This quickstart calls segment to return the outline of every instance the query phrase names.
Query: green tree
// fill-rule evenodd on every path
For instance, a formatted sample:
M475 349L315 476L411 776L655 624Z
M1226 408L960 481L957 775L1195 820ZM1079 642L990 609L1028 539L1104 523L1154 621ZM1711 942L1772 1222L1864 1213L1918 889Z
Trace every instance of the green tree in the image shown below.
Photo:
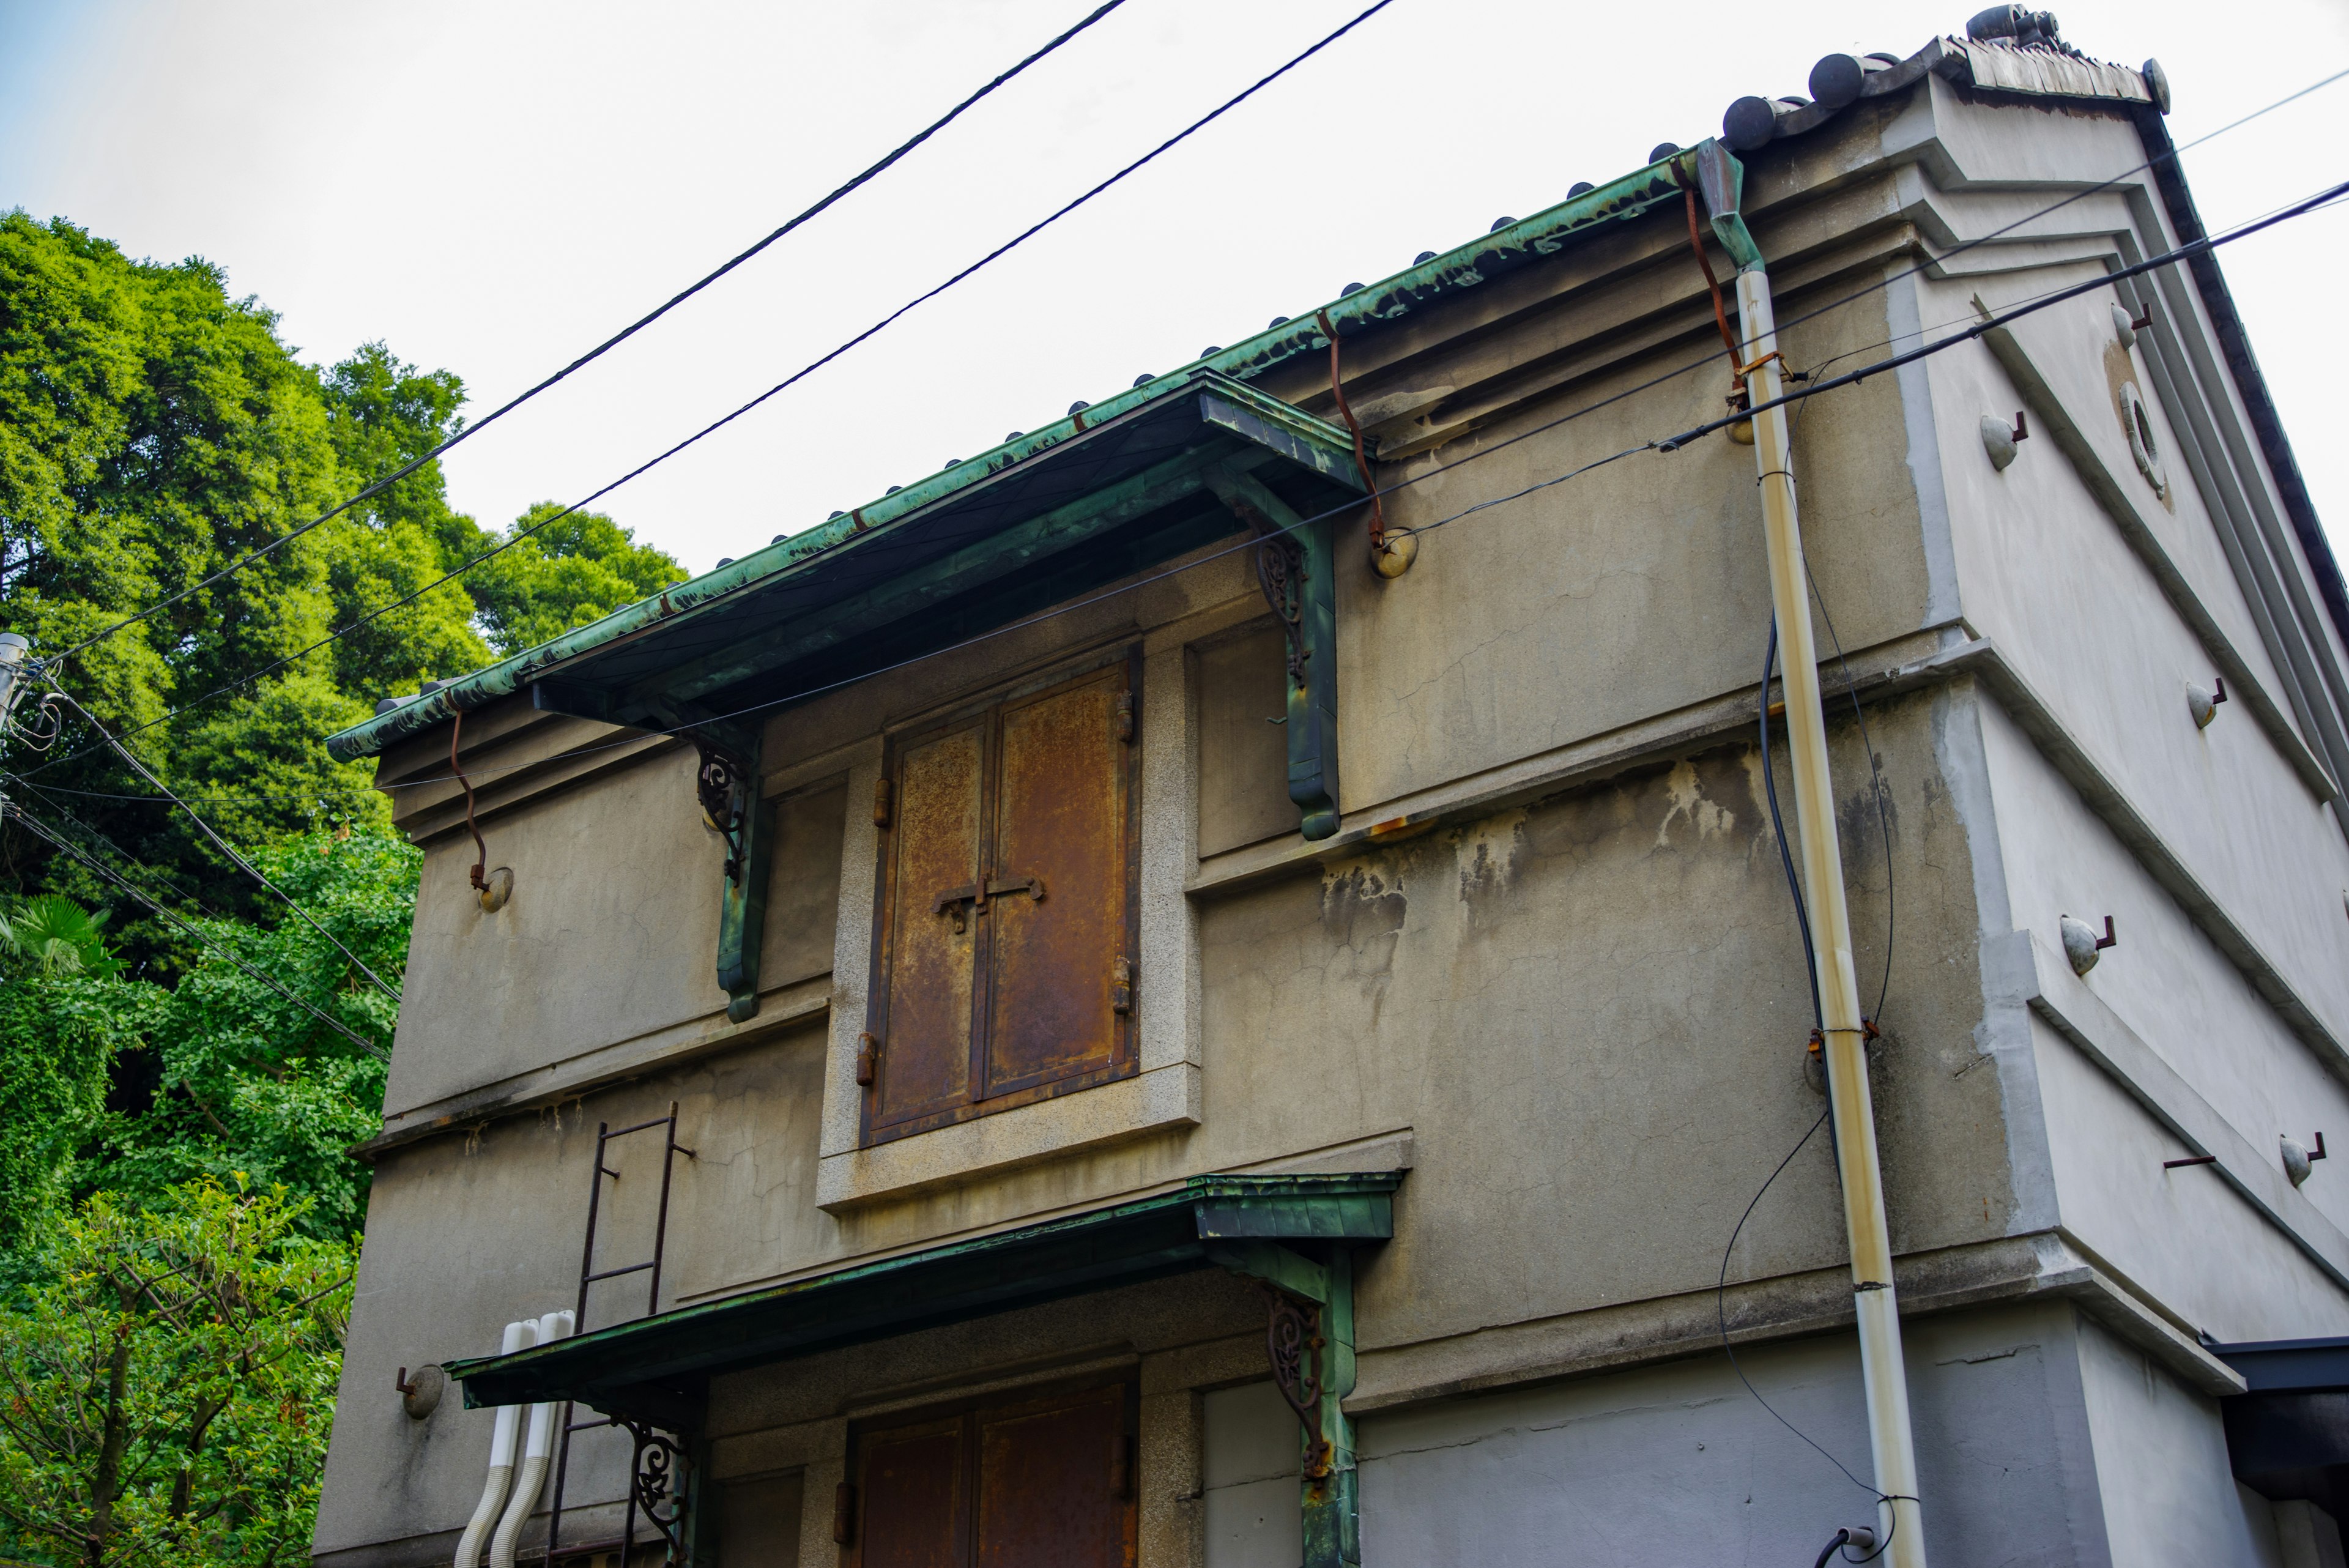
M248 1185L203 1180L168 1189L135 1206L100 1193L57 1227L46 1251L43 1279L0 1304L0 1519L12 1551L54 1563L104 1568L138 1563L197 1562L266 1568L306 1563L354 1274L354 1249L303 1234L303 1204Z
M194 1177L225 1179L239 1171L296 1194L305 1205L301 1224L319 1236L350 1236L361 1224L369 1168L347 1155L348 1147L380 1130L385 1068L397 1008L312 926L286 911L274 920L196 922L215 941L169 991L150 984L126 1001L140 1027L136 1040L117 1042L128 1059L117 1080L140 1092L116 1095L117 1108L96 1127L95 1147L78 1174L79 1184L128 1195L160 1194ZM373 829L307 836L257 852L259 867L340 941L396 986L404 967L420 853L393 834Z
M62 896L47 895L26 900L0 918L0 1254L14 1254L64 1209L74 1161L102 1116L113 1064L121 1048L136 1041L141 994L112 979L120 967L100 940L106 912L91 913Z
M543 501L525 512L506 536L513 537L539 528L483 566L469 579L486 634L501 657L519 652L682 581L687 575L675 560L653 547L636 544L630 533L604 514L578 511L548 522L563 510L559 504Z
M330 822L385 819L366 767L333 764L318 740L428 678L455 676L680 579L682 570L604 514L577 514L457 581L427 587L500 539L450 506L437 461L214 585L196 586L253 549L285 535L461 429L464 385L453 372L419 369L377 342L328 369L305 368L277 337L275 316L254 300L231 297L221 268L199 259L167 265L136 260L62 219L41 225L20 212L0 215L0 623L53 653L182 588L189 598L79 654L63 681L101 721L120 732L191 703L193 710L130 739L147 763L243 844L264 843ZM76 730L36 778L92 826L187 894L233 916L257 914L262 897L165 804L99 796L148 794L109 753ZM105 884L53 860L45 846L10 829L0 846L18 890L47 889L98 902ZM193 959L188 944L146 919L131 919L119 938L135 970L166 978ZM412 595L364 627L218 700L208 694Z

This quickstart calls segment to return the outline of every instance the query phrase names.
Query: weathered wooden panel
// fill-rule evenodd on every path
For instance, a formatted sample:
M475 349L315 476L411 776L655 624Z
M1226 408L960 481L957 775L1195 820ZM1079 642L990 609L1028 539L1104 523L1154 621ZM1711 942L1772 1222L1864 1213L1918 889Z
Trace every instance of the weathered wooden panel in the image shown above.
M969 1519L967 1480L965 1417L867 1434L860 1446L854 1532L843 1560L855 1568L966 1568L969 1562Z
M1125 1433L1125 1388L1116 1386L979 1415L977 1568L1122 1568L1132 1562L1129 1496L1133 1490Z
M1007 707L1001 720L996 842L989 869L992 979L983 1097L1011 1093L1113 1065L1123 1020L1114 1004L1118 961L1131 958L1127 944L1126 763L1132 742L1122 737L1119 698L1129 691L1122 667Z
M953 1107L968 1099L971 1082L975 981L985 925L968 917L981 867L986 740L984 725L974 722L918 742L899 753L883 941L886 982L879 1015L881 1045L872 1119L876 1127Z

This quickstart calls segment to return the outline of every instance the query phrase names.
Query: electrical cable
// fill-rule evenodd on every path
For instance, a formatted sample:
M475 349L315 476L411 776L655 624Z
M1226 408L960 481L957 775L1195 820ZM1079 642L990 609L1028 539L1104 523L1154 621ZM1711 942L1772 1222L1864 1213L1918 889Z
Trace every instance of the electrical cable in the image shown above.
M241 854L191 806L179 797L124 744L114 737L84 706L68 694L59 691L57 695L72 707L139 775L170 798L224 856L302 919L346 957L367 978L397 1003L402 1000L400 992L385 981L368 964Z
M1813 396L1859 383L1867 376L1921 358L1979 336L1983 331L2064 298L2075 296L2122 276L2173 263L2307 213L2326 202L2313 198L2259 220L2256 224L2221 233L2150 258L2122 273L2112 273L2089 284L2054 291L2002 314L1975 323L1965 330L1847 376L1811 385L1766 405L1799 404ZM752 705L718 718L741 717L798 701L928 659L957 651L1117 595L1133 591L1226 555L1361 506L1368 497L1358 497L1261 537L1251 537L1166 571L1134 578L1102 595L1063 606L1037 618L1013 622L935 650L846 679ZM1523 431L1447 463L1438 464L1378 489L1379 496L1390 495L1599 410L1636 394L1713 362L1709 353L1700 359ZM123 732L126 737L170 721L182 712L265 675L429 591L475 564L485 556L407 597L378 608L317 643ZM1676 451L1695 438L1750 416L1739 414L1670 439L1648 441L1503 496L1491 498L1424 527L1431 530L1474 513L1519 499L1599 466L1644 450ZM647 729L627 739L564 754L578 755L640 743L642 734L672 734L679 732ZM30 772L36 773L88 753L88 748L48 761ZM386 787L412 787L449 780L416 780ZM2321 194L2329 199L2349 190L2346 184ZM482 777L509 770L478 769Z
M371 611L311 644L128 731L132 735L263 678L434 590L625 484L741 418L830 362L864 342L915 308L966 279L1133 174L1331 45L1395 1L1377 0L1370 6L1267 75L1108 177L974 262L755 397L579 500L525 528L513 531L502 541L408 595ZM93 638L43 663L55 664L88 646Z
M738 254L559 369L507 400L480 420L465 425L417 458L372 482L331 510L274 539L195 584L97 633L56 657L65 659L148 618L244 567L398 483L636 334L893 166L988 95L1122 5L1125 0L1107 0L1089 15L977 89L910 139Z
M388 1061L389 1051L360 1035L311 1002L295 994L274 978L244 960L217 940L50 829L15 802L0 802L0 810L56 847L142 903L162 918L214 950L252 978L303 1009L370 1054Z
M1808 919L1806 906L1784 826L1772 763L1769 693L1778 643L1775 616L1772 616L1758 701L1758 725L1761 760L1768 806L1779 855L1795 910L1806 958L1806 974L1809 983L1815 1033L1824 1031L1823 1002L1818 981L1816 948Z
M1894 370L2054 305L2106 288L2115 283L2187 260L2333 203L2349 193L2349 182L2340 182L2294 204L2222 234L2207 236L2023 305L1995 313L1951 336L1891 357L1846 375L1791 390L1745 411L1701 424L1656 444L1658 451L1673 452L1705 435L1768 410L1791 405L1844 386L1858 384L1868 377Z

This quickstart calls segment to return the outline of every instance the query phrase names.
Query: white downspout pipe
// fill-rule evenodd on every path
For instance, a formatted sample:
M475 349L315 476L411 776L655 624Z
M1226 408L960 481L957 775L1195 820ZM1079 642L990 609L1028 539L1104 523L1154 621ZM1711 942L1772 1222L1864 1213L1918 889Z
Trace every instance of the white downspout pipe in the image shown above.
M489 1556L490 1568L514 1568L519 1535L535 1508L548 1471L554 1444L553 1425L556 1405L551 1402L532 1405L522 1460L512 1493L492 1536ZM536 1324L536 1344L543 1345L571 1334L574 1321L574 1312L566 1310L544 1314Z
M1825 1054L1847 1223L1877 1490L1889 1501L1879 1502L1878 1535L1892 1568L1925 1568L1926 1553L1901 1337L1836 815L1807 581L1799 531L1786 408L1764 408L1783 395L1772 299L1766 271L1750 263L1737 276L1741 337L1754 362L1745 378L1754 431L1773 602L1782 649L1786 720L1806 888L1824 1019Z
M521 1407L509 1406L495 1410L487 1480L481 1498L461 1536L452 1568L477 1568L482 1548L505 1501L513 1461ZM505 1324L500 1352L502 1355L512 1355L534 1344L536 1323L529 1319Z

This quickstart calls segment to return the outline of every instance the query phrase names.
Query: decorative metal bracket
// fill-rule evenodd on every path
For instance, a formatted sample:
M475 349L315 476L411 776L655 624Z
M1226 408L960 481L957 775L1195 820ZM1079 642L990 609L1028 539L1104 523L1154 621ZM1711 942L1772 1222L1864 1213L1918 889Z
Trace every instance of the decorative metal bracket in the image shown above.
M1220 468L1206 478L1212 492L1258 536L1256 563L1260 588L1281 626L1287 643L1287 737L1288 747L1288 794L1300 810L1300 832L1309 841L1331 836L1339 827L1334 521L1326 518L1308 523L1259 480L1242 471Z
M1300 1475L1304 1568L1358 1568L1360 1559L1355 1432L1342 1402L1355 1383L1350 1251L1343 1245L1330 1244L1328 1262L1318 1262L1279 1242L1228 1237L1210 1243L1209 1253L1221 1265L1257 1283L1269 1295L1267 1348L1276 1386L1300 1420Z
M630 1568L637 1517L642 1516L658 1531L666 1545L665 1561L671 1565L683 1565L691 1560L688 1527L691 1462L687 1449L670 1435L624 1417L616 1422L628 1431L634 1441L629 1490L618 1558L618 1568Z
M772 845L771 811L761 797L761 735L759 727L702 719L694 712L664 711L654 716L666 727L693 743L700 758L695 777L696 794L706 824L719 836L725 848L716 971L719 986L729 994L728 1019L740 1023L758 1012L759 966Z
M1298 1417L1306 1433L1300 1469L1308 1480L1325 1480L1332 1470L1331 1444L1323 1437L1320 1404L1322 1391L1321 1354L1327 1344L1319 1332L1319 1308L1300 1306L1293 1298L1269 1286L1261 1286L1270 1300L1267 1350L1278 1390Z
M744 832L750 815L743 808L744 783L755 785L756 770L727 749L697 734L690 737L701 758L696 776L697 793L706 823L726 841L729 851L724 868L729 882L739 880L745 857Z

